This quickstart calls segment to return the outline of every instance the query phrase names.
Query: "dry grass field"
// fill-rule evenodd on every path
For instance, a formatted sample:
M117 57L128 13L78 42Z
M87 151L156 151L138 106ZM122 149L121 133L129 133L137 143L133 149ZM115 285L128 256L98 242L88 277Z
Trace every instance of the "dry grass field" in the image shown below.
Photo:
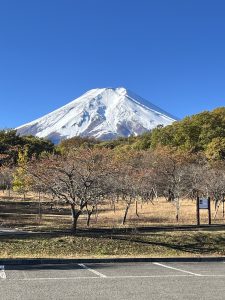
M39 205L38 196L33 194L27 194L24 200L23 196L13 192L9 195L1 192L0 197L0 227L8 227L21 229L35 232L22 235L1 235L0 258L34 258L38 257L51 258L76 258L87 257L91 258L108 257L155 257L196 256L225 255L225 236L224 227L218 226L203 228L183 228L172 227L178 225L189 225L196 224L196 202L191 200L182 200L180 204L180 215L179 222L176 221L176 205L161 198L154 202L144 203L138 202L138 218L136 214L135 202L132 204L128 213L126 225L121 225L126 204L121 200L117 202L115 212L109 201L105 201L98 209L98 216L93 215L89 226L94 230L86 230L86 223L87 215L83 214L79 219L78 226L79 230L76 235L64 230L70 229L71 217L69 207L57 204L52 205L51 200L48 196L41 195L41 220L39 213ZM222 208L220 206L216 219L214 219L215 210L212 202L212 224L224 224L225 220L222 216ZM201 222L207 224L207 211L201 211ZM171 226L164 229L159 226ZM146 227L158 227L153 230Z
M160 198L152 202L144 203L138 202L138 217L136 214L136 208L135 203L132 204L128 213L126 224L122 225L123 216L126 205L121 199L115 203L115 213L113 207L108 200L98 207L98 215L92 214L90 225L91 228L119 228L126 227L155 226L178 225L189 225L196 224L196 201L188 199L180 200L179 221L176 221L176 203L167 202L165 198ZM39 213L39 203L37 194L28 193L23 199L23 195L13 192L9 196L8 192L3 193L1 190L0 195L0 225L6 227L12 227L27 230L45 230L70 229L71 219L70 207L56 203L52 204L51 199L46 195L41 195L41 219ZM215 218L215 211L214 202L212 202L212 224L225 224L225 220L222 213L222 203ZM85 228L87 216L85 212L80 218L78 222L78 228ZM201 210L201 224L207 224L208 220L207 210Z

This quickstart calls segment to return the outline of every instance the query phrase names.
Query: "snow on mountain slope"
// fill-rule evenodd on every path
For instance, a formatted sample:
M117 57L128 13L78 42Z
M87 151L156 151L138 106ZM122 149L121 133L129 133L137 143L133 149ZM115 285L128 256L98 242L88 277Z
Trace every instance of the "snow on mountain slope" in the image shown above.
M46 115L31 122L16 128L19 135L34 135L40 137L50 138L54 143L58 143L60 140L70 138L76 136L89 136L104 140L114 139L120 136L126 137L132 135L138 135L155 127L160 124L165 126L171 124L176 118L126 89L122 88L109 88L93 89L87 92L80 97L76 99L64 106Z

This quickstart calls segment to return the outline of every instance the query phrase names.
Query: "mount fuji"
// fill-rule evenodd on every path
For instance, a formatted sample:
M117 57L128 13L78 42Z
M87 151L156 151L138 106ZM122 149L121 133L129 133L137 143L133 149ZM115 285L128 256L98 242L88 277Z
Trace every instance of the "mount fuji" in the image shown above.
M114 139L118 137L127 137L131 135L139 135L160 125L166 126L177 120L176 118L130 91L121 87L119 88L102 88L92 89L73 101L58 109L50 113L31 122L16 128L18 135L32 135L49 139L55 143L59 143L61 140L70 138L75 136L88 137L93 137L102 140L107 140Z

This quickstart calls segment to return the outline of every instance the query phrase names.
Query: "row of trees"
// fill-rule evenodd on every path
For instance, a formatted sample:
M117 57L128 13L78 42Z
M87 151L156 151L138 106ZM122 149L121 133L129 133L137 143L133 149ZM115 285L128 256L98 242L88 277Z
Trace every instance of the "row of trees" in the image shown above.
M99 205L104 201L110 201L114 206L116 201L121 200L127 204L124 213L123 223L125 223L128 212L131 205L140 201L152 201L154 197L163 196L169 201L173 201L176 205L176 219L179 220L179 216L180 200L184 198L194 198L198 195L211 196L215 201L216 208L218 208L225 194L225 163L209 163L202 155L189 155L182 153L174 152L168 148L157 149L153 151L116 151L109 149L81 148L62 154L46 154L38 158L34 157L28 161L26 150L20 154L18 165L11 176L8 168L2 169L1 179L14 181L14 188L21 191L34 191L50 193L55 200L65 203L70 206L71 210L73 230L76 230L78 221L81 214L86 213L88 217L87 224L89 224L92 214L97 211Z

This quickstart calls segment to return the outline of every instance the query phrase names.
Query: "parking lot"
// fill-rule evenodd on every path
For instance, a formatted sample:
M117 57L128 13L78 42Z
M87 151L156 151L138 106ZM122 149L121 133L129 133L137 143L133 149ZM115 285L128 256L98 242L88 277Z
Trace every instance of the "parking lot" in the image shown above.
M88 299L185 299L225 299L225 262L219 262L153 262L145 263L100 263L52 265L12 265L0 266L0 299Z

